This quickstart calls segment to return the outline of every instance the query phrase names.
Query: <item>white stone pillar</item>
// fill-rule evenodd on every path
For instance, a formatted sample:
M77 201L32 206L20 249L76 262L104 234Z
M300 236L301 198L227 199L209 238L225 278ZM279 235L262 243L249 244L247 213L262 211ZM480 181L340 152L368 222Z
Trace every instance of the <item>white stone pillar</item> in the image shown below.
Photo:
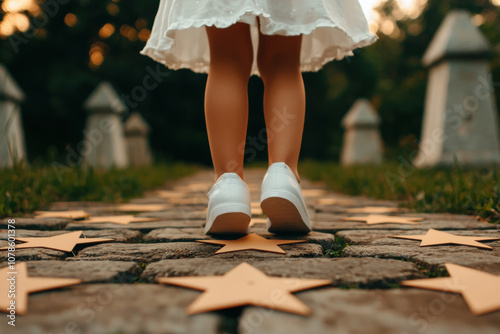
M26 164L27 159L20 107L20 103L25 99L24 94L19 87L6 68L0 64L0 168L12 167L15 162Z
M383 143L379 131L380 118L368 100L359 98L342 120L342 124L345 129L344 140L341 156L341 164L345 166L359 164L380 164L383 159Z
M450 12L441 25L424 56L423 64L430 68L419 153L413 162L416 167L453 166L455 155L462 166L477 166L500 161L500 146L497 113L489 64L487 59L492 47L479 29L472 23L470 14L463 10L455 10Z
M133 112L125 122L125 133L128 150L129 159L132 166L145 166L150 165L152 161L152 157L148 142L149 127L142 117L138 112Z
M127 153L127 148L124 134L123 123L120 118L120 114L126 111L126 107L110 84L106 82L102 82L93 92L84 104L89 113L84 133L85 146L82 154L85 167L86 166L100 167L105 168L116 167L120 168L128 166L129 161Z

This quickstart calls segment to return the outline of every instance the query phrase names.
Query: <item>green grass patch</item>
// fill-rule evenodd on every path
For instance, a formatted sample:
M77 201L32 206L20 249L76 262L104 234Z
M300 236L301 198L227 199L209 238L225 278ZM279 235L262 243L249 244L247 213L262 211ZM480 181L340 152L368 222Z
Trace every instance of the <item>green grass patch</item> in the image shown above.
M299 171L306 177L314 181L324 181L330 189L349 195L362 195L376 199L395 200L400 201L400 205L414 210L418 212L445 212L463 214L476 215L487 221L500 223L500 167L494 167L479 169L463 169L457 166L450 168L428 169L415 169L407 162L388 162L381 165L371 165L347 167L343 167L336 163L326 162L305 161L299 165Z
M347 240L343 237L339 236L335 236L335 240L333 245L331 249L326 250L324 256L325 258L329 258L342 257L342 250L350 245Z
M132 198L141 196L147 190L164 185L166 181L189 175L197 170L197 166L181 163L159 163L147 167L101 170L78 168L69 168L62 170L50 166L33 166L26 168L19 166L9 169L0 170L0 217L17 216L42 208L51 202L60 201L89 201L122 202Z
M449 274L446 269L447 268L439 267L435 267L429 268L422 265L417 264L418 269L429 278L446 277L450 276L449 275Z

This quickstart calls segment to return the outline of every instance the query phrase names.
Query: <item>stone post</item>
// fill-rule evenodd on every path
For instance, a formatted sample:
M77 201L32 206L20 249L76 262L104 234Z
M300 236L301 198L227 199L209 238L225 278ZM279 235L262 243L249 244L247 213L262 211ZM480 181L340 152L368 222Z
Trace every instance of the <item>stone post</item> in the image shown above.
M368 100L359 98L342 120L342 124L346 131L344 135L344 141L341 156L341 164L345 166L359 164L381 164L383 156L383 144L378 127L380 123L380 118Z
M6 68L0 64L0 168L12 167L16 161L25 164L27 159L25 146L25 142L20 108L20 104L25 98L23 93Z
M85 107L89 113L86 124L84 135L85 145L82 154L85 166L109 168L114 166L120 168L128 166L129 160L128 160L126 143L124 135L123 124L119 115L126 111L126 107L110 84L107 82L102 82L93 92L85 102Z
M128 154L131 165L136 166L143 166L150 165L152 161L152 157L148 142L149 127L142 117L138 112L134 112L129 117L125 123L125 133L128 151Z
M477 27L472 23L470 14L463 10L455 10L450 12L441 25L424 56L423 63L430 71L426 97L421 139L419 152L413 163L416 167L449 166L454 164L455 155L462 166L477 166L500 161L500 148L498 122L492 81L487 57L491 51L491 46Z

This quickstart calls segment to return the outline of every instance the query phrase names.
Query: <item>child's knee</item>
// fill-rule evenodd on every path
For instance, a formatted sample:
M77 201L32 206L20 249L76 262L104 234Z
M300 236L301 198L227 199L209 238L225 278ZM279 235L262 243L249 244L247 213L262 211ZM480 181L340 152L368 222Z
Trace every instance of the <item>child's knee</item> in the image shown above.
M257 66L261 76L264 79L276 75L280 75L284 73L292 73L298 71L300 72L300 60L294 55L284 51L282 52L276 52L272 54L259 55L257 59Z

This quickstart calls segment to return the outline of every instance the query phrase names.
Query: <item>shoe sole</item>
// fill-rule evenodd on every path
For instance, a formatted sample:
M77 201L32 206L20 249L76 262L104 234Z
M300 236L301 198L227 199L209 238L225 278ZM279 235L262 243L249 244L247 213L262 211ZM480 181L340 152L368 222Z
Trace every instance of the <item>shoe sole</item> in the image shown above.
M208 231L206 231L206 234L247 234L250 221L251 221L251 216L241 212L230 212L221 214L216 217L212 225Z
M261 202L262 211L266 214L271 224L268 227L268 231L272 233L309 233L311 230L303 220L296 206L290 201L281 197L268 197Z

